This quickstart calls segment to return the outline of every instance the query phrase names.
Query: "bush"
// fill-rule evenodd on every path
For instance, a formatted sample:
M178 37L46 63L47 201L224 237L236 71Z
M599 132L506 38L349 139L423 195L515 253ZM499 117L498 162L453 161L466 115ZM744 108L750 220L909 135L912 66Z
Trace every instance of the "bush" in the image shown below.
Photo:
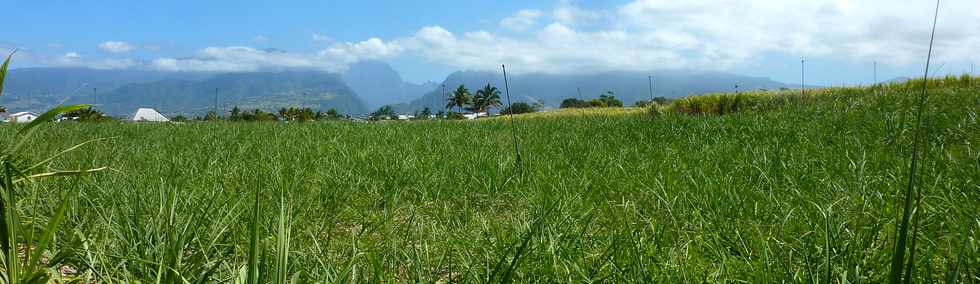
M538 111L537 107L527 103L523 102L517 102L519 103L514 103L509 107L505 109L500 113L505 114L509 114L513 113L514 114L533 113Z
M569 98L564 100L563 100L560 106L560 108L586 108L591 106L588 102L575 98Z
M456 112L449 112L447 116L447 119L454 120L462 120L467 118L461 113L457 112Z
M64 113L62 117L65 119L80 122L99 122L112 121L113 119L102 112L89 107L68 112Z

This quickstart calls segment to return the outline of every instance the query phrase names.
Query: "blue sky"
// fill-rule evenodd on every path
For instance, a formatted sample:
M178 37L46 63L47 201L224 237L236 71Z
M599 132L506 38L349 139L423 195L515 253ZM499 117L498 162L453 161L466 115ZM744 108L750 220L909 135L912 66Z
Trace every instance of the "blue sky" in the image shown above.
M799 82L799 59L808 58L808 81L820 85L870 83L872 62L879 62L879 79L918 75L927 47L932 1L910 0L899 6L885 0L812 0L790 1L775 0L685 1L650 0L592 1L555 0L551 1L251 1L93 1L1 0L8 26L0 36L0 51L21 49L15 67L44 66L81 66L99 68L135 68L180 71L251 71L271 69L309 68L340 72L353 61L370 59L390 62L408 81L439 81L455 70L489 70L508 63L517 72L571 73L627 70L685 69L723 71L769 77L789 83ZM937 66L940 74L967 72L980 55L980 5L969 0L945 0L937 43Z

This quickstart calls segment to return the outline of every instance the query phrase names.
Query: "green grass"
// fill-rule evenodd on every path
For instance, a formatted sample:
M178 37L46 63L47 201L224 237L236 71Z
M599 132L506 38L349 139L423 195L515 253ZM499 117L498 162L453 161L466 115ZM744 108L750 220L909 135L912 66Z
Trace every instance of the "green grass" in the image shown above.
M662 112L656 118L634 110L615 115L532 115L518 120L524 167L516 176L509 120L496 119L466 122L257 124L213 123L163 124L57 124L35 134L27 157L44 157L88 139L112 137L67 154L49 166L53 168L90 168L107 165L113 169L96 175L33 182L17 206L29 226L40 233L46 220L57 213L61 200L68 200L63 222L50 245L52 253L68 255L62 263L80 271L69 278L94 278L102 282L242 282L253 277L264 283L303 280L330 282L804 282L877 283L886 281L907 181L907 159L912 139L914 97L901 84L888 86L874 96L869 89L829 89L812 98L719 115L686 115L684 111ZM940 282L956 271L961 282L980 281L980 123L980 95L968 82L954 80L934 81L924 120L920 184L923 196L918 220L915 279ZM11 137L16 129L3 125L0 132Z

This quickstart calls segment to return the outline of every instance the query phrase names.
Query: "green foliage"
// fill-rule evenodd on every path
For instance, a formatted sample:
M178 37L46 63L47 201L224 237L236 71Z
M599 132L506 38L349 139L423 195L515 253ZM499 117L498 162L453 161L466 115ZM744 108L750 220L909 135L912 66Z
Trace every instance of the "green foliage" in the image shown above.
M91 108L80 109L64 113L62 117L68 120L80 122L84 122L88 123L95 122L102 122L113 121L114 119L95 109L90 107Z
M464 85L460 85L452 94L448 99L446 106L448 108L456 107L461 112L463 107L470 103L472 99L468 89Z
M394 110L391 106L386 105L381 107L370 115L373 120L381 120L394 119L396 118L396 114Z
M569 98L564 100L563 100L561 104L560 103L560 108L585 108L590 107L590 103L576 98Z
M560 104L560 108L586 108L593 107L597 108L610 107L623 107L624 105L622 101L616 98L613 92L609 91L597 98L586 101L574 98L570 98L566 99Z
M186 122L190 120L185 116L181 115L177 115L169 119L173 122Z
M504 109L501 113L504 114L509 114L513 112L513 114L533 113L538 111L537 107L527 103L523 102L513 103L510 107Z
M624 105L622 101L616 98L614 93L610 91L609 90L606 94L600 95L600 96L597 100L601 103L602 107L623 107Z
M422 119L429 119L432 114L431 109L428 107L424 107L422 111L418 114L417 118Z
M296 122L306 122L318 120L321 115L319 115L310 108L297 108L292 107L288 108L281 108L279 111L279 117L285 121Z
M49 123L62 114L91 107L87 105L70 105L56 107L42 114L35 120L20 128L13 137L6 137L0 147L0 222L0 253L3 261L0 267L0 282L13 284L22 283L46 283L62 277L56 273L68 256L58 251L59 245L51 243L59 238L56 235L65 219L69 204L69 194L62 192L47 192L61 197L56 210L46 221L23 213L24 199L31 198L38 198L38 188L34 182L47 178L83 175L104 170L104 168L62 171L50 169L50 164L64 154L71 152L94 140L75 145L37 162L30 161L25 155L32 151L26 145L32 139L32 135L42 124ZM0 68L0 94L2 94L3 85L12 55L10 54Z
M487 112L491 108L496 107L501 105L500 91L496 88L488 84L485 87L477 91L476 95L472 97L471 103L471 107L469 107L469 110L477 113Z
M462 120L466 119L466 118L463 113L455 112L449 112L447 115L447 119L452 120Z
M515 176L508 120L490 119L468 122L269 124L220 123L164 124L58 124L58 131L34 133L31 154L58 151L95 135L119 138L64 155L50 167L87 168L95 161L112 161L116 173L95 178L50 179L22 184L19 215L34 216L19 232L42 231L68 201L49 250L92 282L118 283L281 282L373 282L454 283L472 282L745 283L880 283L886 281L895 242L894 233L902 202L896 193L906 182L905 148L912 143L910 99L903 85L886 85L877 95L865 89L829 89L812 98L798 98L770 105L749 95L737 112L692 116L673 110L676 102L658 107L668 111L655 119L640 115L602 116L523 117L520 127L525 172ZM956 273L967 283L980 271L980 208L979 165L980 123L976 118L980 103L975 87L930 80L936 95L925 113L921 182L923 201L919 214L915 282L936 282ZM32 189L62 189L66 200L43 191L33 196ZM0 133L14 135L16 125L2 125Z

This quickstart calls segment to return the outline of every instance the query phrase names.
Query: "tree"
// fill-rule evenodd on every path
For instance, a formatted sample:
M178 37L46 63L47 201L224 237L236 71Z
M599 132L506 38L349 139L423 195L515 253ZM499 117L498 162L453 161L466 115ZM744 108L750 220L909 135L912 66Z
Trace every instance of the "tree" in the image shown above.
M420 114L421 118L425 119L429 119L432 114L431 109L428 107L424 107Z
M216 121L220 119L214 111L209 111L203 119L206 121Z
M510 114L512 111L514 115L515 114L531 113L539 111L537 107L527 103L523 102L513 103L510 107L504 109L501 113L504 114Z
M476 95L473 97L471 110L477 113L487 112L489 108L496 107L501 105L500 96L500 92L497 88L488 84L482 89L477 91Z
M80 122L99 122L108 121L112 119L103 113L90 107L68 112L62 115L64 118Z
M464 85L460 85L454 92L453 90L452 96L448 99L446 107L450 108L453 107L457 107L460 113L463 107L469 103L471 99L471 96L468 89Z
M395 113L392 107L387 105L380 107L378 110L371 114L371 118L375 120L384 119L390 119L394 117L395 117Z
M335 108L330 108L326 113L328 119L333 119L340 118L341 116Z
M601 95L599 99L599 100L603 102L604 106L609 107L623 107L623 102L615 98L615 94L611 91L607 91L606 94Z
M232 110L230 111L230 115L229 120L234 121L238 121L242 120L242 114L240 109L238 106L234 106Z
M569 98L564 100L563 100L560 106L560 108L585 108L589 107L589 103L585 101L575 98Z
M7 110L5 107L1 106L0 107L0 113L4 113L8 111Z

